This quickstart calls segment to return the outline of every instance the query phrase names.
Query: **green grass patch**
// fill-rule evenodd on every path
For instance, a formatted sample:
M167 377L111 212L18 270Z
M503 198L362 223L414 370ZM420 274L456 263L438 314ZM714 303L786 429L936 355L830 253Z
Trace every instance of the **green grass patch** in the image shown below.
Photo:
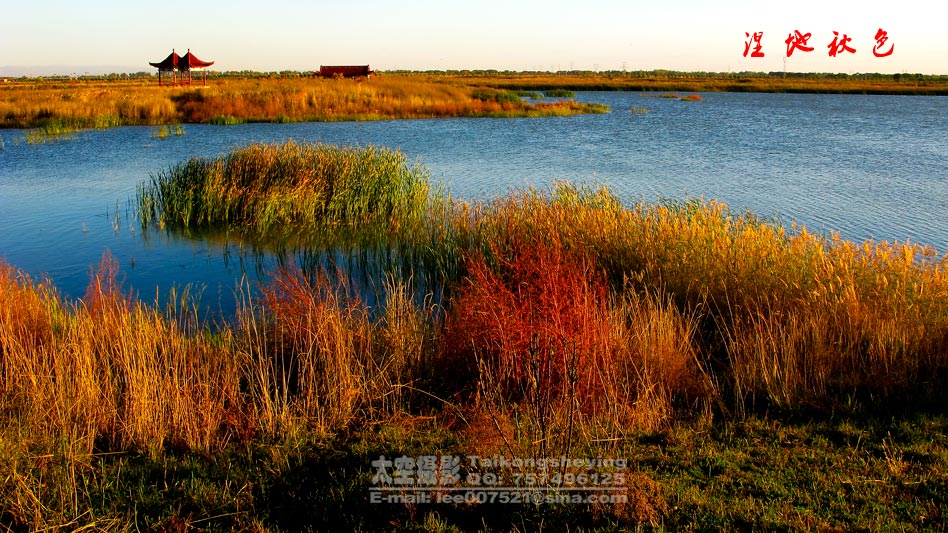
M60 523L117 530L132 522L141 530L194 529L245 531L351 530L396 531L516 531L545 529L605 532L630 530L873 530L938 531L948 526L948 447L945 416L919 415L901 419L848 418L792 422L763 418L718 422L684 421L657 431L629 435L619 447L599 445L576 454L599 453L608 458L629 458L630 502L624 505L552 504L369 503L375 459L436 454L463 458L462 476L474 472L465 456L481 452L466 436L468 430L447 428L443 422L401 418L328 436L307 435L302 438L235 444L206 455L169 449L153 457L132 452L91 456L76 464L34 455L0 485L18 482L38 483L36 493L47 506L62 486L79 488L58 518ZM13 490L0 495L0 522L15 529L55 524L51 507L43 510L47 522L27 520L25 501L15 502Z
M138 191L143 223L173 228L206 227L230 227L250 232L260 239L295 236L303 239L348 228L369 234L384 232L396 235L419 224L428 205L431 188L427 171L409 164L404 155L382 148L342 148L325 145L288 143L283 145L255 145L236 150L226 156L215 159L191 159L156 175Z
M482 102L495 102L501 104L514 104L518 105L522 103L520 95L513 91L490 89L476 89L471 92L471 97Z
M220 115L210 118L207 122L208 124L215 125L236 125L245 123L247 121L245 119L241 119L233 116L227 115Z
M551 89L542 91L544 96L550 98L570 98L575 97L575 92L571 90L567 89Z

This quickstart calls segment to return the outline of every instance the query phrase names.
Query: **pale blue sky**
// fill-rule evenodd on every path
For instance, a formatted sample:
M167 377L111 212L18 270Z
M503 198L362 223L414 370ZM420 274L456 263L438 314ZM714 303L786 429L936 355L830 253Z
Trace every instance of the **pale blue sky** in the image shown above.
M948 74L948 40L942 4L919 0L845 2L826 0L802 0L795 2L734 1L700 2L693 0L635 2L604 0L570 1L435 1L431 0L319 2L273 0L269 2L160 0L149 4L126 0L93 2L36 0L4 3L0 36L0 67L55 67L70 74L97 65L149 71L148 62L161 60L174 48L183 53L189 47L201 59L216 61L214 70L310 70L322 64L369 64L378 69L502 69L519 70L600 69L714 71L783 71L787 35L795 30L811 33L812 53L795 52L786 62L787 71L915 73ZM827 53L834 31L849 34L856 52L831 59ZM762 30L764 59L743 58L745 34ZM895 52L888 58L873 57L874 36L879 27L887 31Z

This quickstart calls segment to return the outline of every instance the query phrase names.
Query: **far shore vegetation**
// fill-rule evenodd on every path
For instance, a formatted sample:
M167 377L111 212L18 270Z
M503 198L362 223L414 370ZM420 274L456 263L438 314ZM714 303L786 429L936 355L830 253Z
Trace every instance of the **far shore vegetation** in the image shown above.
M391 75L429 76L433 79L443 79L472 84L481 83L497 88L527 91L565 90L576 91L709 92L817 93L826 94L886 94L936 96L948 96L948 75L930 75L905 73L895 74L866 73L862 74L770 72L689 72L658 70L654 71L618 71L596 72L587 71L543 72L458 71L422 73L400 72Z
M230 237L263 244L291 237L297 250L258 287L243 287L237 312L228 322L208 324L187 289L176 292L161 306L133 298L122 288L120 267L109 255L92 274L84 299L61 298L52 283L0 264L0 524L13 530L191 531L406 530L420 531L943 530L948 526L948 418L945 411L948 364L948 260L936 250L913 243L853 242L777 224L706 201L625 204L606 188L563 183L476 202L457 200L400 153L383 149L291 143L242 147L217 158L185 160L141 183L136 201L145 232L233 232ZM369 503L376 460L401 456L468 456L535 458L625 458L628 467L608 466L598 473L624 474L613 487L629 497L625 502L585 504ZM307 263L307 255L385 262L372 299L344 261ZM537 490L563 489L553 477L532 482ZM495 471L512 480L526 472L508 465ZM589 471L567 464L557 471L573 478ZM483 474L465 459L459 475ZM417 291L419 277L438 291Z
M153 73L96 76L29 78L4 78L0 84L0 128L29 128L56 137L84 129L136 125L170 125L182 123L200 123L224 125L252 122L344 121L452 117L534 117L607 112L607 106L574 101L575 91L637 91L667 93L684 92L786 92L862 94L948 95L948 77L917 74L820 74L741 72L735 73L656 71L611 71L523 72L483 71L381 72L370 80L324 79L302 72L235 72L211 73L207 86L158 87Z
M212 77L207 86L160 86L152 79L88 80L26 80L0 84L0 128L34 128L51 136L80 130L132 125L169 125L184 123L228 125L250 122L352 121L460 117L539 117L608 112L608 106L560 98L544 100L526 99L511 91L478 84L459 83L408 76L379 76L372 79L328 79L283 75L256 77Z

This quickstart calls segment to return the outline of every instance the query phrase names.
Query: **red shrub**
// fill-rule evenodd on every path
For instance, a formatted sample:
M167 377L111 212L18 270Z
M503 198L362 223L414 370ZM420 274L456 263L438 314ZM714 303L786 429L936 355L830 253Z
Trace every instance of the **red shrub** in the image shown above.
M98 268L90 273L90 282L87 288L83 301L87 310L94 314L115 313L120 314L129 311L133 306L133 296L123 294L122 288L123 280L119 277L120 269L119 263L107 250L103 255Z
M499 258L495 267L479 256L468 258L467 267L468 273L451 305L445 328L445 354L454 368L463 367L470 374L478 370L482 378L498 386L508 399L553 399L571 390L582 403L597 398L602 390L598 371L611 355L607 301L608 291L604 280L595 270L591 260L579 254L569 253L559 244L528 242L513 246L512 258Z

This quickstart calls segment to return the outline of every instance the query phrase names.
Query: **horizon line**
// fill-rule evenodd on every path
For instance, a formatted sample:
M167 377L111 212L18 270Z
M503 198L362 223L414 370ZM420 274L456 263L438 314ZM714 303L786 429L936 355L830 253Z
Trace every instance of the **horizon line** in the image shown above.
M483 72L521 74L601 74L664 73L686 75L761 75L772 76L776 75L849 76L860 76L871 75L886 76L905 75L935 77L944 77L948 74L903 71L897 72L883 72L801 71L729 70L725 71L707 70L679 70L662 68L650 69L574 69L540 70L492 68L436 68L430 69L408 68L395 68L389 69L375 68L378 73L442 73ZM152 68L136 70L132 67L106 66L82 66L82 73L76 70L64 71L74 67L58 66L17 66L0 66L0 78L31 79L47 77L65 77L70 78L119 76L128 75L157 77L157 72L151 72ZM277 70L235 69L222 70L206 69L210 73L233 75L244 73L263 74L272 74L293 73L306 74L318 72L319 68L307 69L296 69L290 68ZM29 73L35 71L46 71L42 73Z

